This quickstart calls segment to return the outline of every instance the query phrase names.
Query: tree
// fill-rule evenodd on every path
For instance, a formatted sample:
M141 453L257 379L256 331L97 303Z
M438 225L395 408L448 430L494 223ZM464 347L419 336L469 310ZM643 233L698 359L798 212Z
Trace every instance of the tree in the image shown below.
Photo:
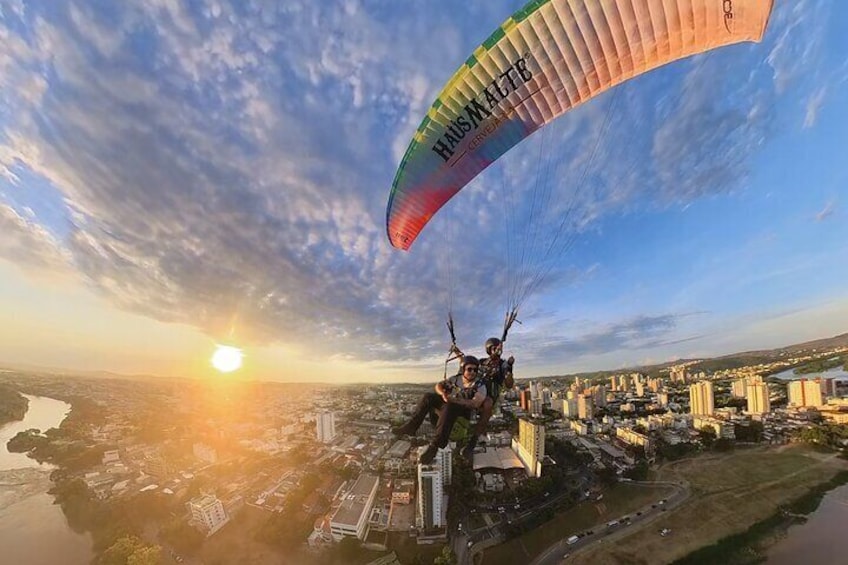
M704 425L699 431L699 437L702 443L706 448L710 448L715 442L716 438L716 434L713 427Z
M445 545L442 550L441 555L437 556L432 564L436 565L457 565L456 557L453 552L449 545Z
M126 561L127 565L159 565L160 561L161 549L159 546L145 546L145 547L138 549L131 554Z

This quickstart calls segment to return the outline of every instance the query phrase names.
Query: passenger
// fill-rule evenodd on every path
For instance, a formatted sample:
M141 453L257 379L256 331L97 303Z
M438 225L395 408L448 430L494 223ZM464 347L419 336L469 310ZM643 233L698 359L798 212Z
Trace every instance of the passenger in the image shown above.
M415 434L427 415L434 411L438 414L435 437L420 457L419 462L426 465L432 462L439 448L446 447L454 424L459 417L471 418L473 411L479 409L487 398L487 389L482 380L478 378L480 363L476 357L467 355L462 358L460 367L461 373L448 378L435 385L435 392L427 393L421 398L414 414L405 424L391 429L396 436Z

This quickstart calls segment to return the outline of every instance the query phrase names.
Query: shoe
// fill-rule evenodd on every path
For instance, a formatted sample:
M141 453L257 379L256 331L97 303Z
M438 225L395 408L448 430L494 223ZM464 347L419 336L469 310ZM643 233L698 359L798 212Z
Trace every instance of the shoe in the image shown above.
M474 451L477 445L477 441L478 441L476 436L472 436L469 440L467 444L462 451L462 456L467 459L472 459Z
M407 425L402 425L400 426L396 426L391 429L393 435L397 437L408 435L414 435L416 431Z
M430 444L424 452L420 455L419 459L419 463L423 465L428 465L434 460L438 450L438 447L432 444Z

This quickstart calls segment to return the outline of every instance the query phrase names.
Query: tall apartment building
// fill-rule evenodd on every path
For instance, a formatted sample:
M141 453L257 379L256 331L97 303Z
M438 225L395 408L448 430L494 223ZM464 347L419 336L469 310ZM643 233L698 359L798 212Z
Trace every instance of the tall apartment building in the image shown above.
M439 465L422 465L418 464L418 502L416 519L419 528L427 529L440 527L444 525L443 514L443 485L441 469Z
M714 391L712 382L704 380L694 383L690 387L690 414L697 415L711 416L714 412Z
M762 414L770 412L770 404L769 389L767 383L757 382L748 383L747 388L747 411L751 414Z
M594 405L597 407L606 407L607 403L606 398L607 393L606 386L602 384L593 387L592 392L594 400Z
M525 412L529 412L531 408L530 406L531 398L531 391L528 389L521 389L519 399L520 406Z
M821 386L819 382L803 379L791 381L788 385L788 401L790 406L801 407L809 406L810 407L818 407L824 405Z
M562 399L562 409L563 417L569 419L573 419L578 418L578 401L574 398L569 398L567 399Z
M331 442L336 437L335 422L335 414L331 412L316 413L316 432L318 441L325 443Z
M205 532L207 536L211 536L227 523L229 519L221 501L211 494L205 494L189 501L186 505L191 515L191 522Z
M578 397L578 417L581 419L592 419L594 416L594 400L592 396L586 395L582 395Z
M545 450L545 428L543 424L534 422L524 419L519 419L519 437L513 439L512 444L513 451L515 452L527 471L528 476L537 477L541 476L541 463L544 458Z
M746 398L747 392L748 382L746 378L741 378L733 381L731 389L732 396L736 398Z

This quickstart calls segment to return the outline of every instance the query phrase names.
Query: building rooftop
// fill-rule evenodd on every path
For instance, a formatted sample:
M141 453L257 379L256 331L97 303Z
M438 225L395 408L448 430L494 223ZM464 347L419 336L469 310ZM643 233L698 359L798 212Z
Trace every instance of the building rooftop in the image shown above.
M523 470L524 466L516 455L510 448L504 447L488 448L483 452L474 454L473 467L474 471L482 469L491 468L504 470L516 468Z
M369 496L379 481L379 477L372 475L362 474L357 480L349 492L344 497L340 505L332 517L331 522L355 527L358 523L362 515L365 511Z

